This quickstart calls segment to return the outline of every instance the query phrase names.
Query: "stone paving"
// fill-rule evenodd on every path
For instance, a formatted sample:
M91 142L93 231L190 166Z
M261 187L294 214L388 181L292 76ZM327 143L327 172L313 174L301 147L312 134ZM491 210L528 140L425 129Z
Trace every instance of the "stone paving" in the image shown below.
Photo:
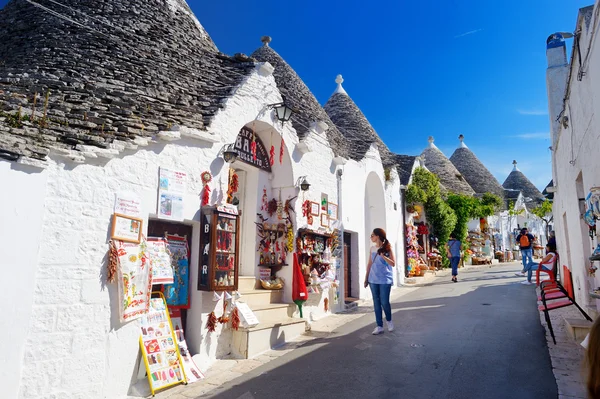
M288 353L314 339L327 337L337 328L359 318L372 311L370 301L363 301L359 306L349 311L332 315L316 321L311 324L311 331L278 348L266 352L253 359L220 359L213 363L205 374L206 378L189 386L179 386L156 394L156 399L185 399L196 398L206 394L256 368L272 361ZM584 350L582 346L571 338L564 323L564 318L583 318L576 308L572 306L551 311L550 314L556 337L557 342L555 346L547 329L543 314L540 311L540 320L547 332L546 336L554 374L557 383L559 394L559 399L587 399L583 366ZM393 291L392 300L408 294L419 288L419 285L399 288ZM450 272L445 270L436 273L436 277L446 277ZM494 266L468 266L465 268L488 268ZM130 399L138 399L140 396L131 396Z
M564 319L567 318L584 319L581 314L573 305L565 308L557 309L550 311L550 317L557 342L555 346L547 327L543 312L540 312L540 320L546 331L546 337L552 364L552 368L557 383L559 395L559 399L572 399L576 398L587 399L587 395L585 385L585 371L584 367L585 351L583 347L569 335ZM536 296L540 291L536 290Z

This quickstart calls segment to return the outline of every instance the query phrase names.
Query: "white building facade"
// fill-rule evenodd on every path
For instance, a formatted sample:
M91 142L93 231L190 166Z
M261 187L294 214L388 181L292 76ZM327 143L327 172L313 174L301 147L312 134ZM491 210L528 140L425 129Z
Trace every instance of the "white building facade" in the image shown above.
M572 51L571 62L567 61L565 40L574 35L569 33L557 33L550 36L547 41L547 57L548 61L547 78L549 113L551 126L554 197L553 207L554 221L558 251L561 257L561 266L565 265L571 270L575 296L578 302L592 313L597 313L599 303L589 296L589 292L598 287L600 281L590 271L590 266L595 265L588 259L598 243L594 228L590 229L584 218L587 209L585 200L589 193L596 187L600 186L600 126L596 107L600 90L600 50L598 43L598 18L599 2L594 5L580 9L575 28L575 36Z

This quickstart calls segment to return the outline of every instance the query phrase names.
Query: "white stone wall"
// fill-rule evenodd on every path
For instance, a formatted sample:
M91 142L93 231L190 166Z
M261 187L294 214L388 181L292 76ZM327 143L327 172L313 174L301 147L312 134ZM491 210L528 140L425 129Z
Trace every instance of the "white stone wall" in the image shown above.
M600 285L600 279L591 277L587 273L588 258L598 242L596 238L592 244L587 234L587 228L582 222L578 199L586 196L591 187L600 187L600 122L597 110L600 103L600 51L597 37L592 42L585 73L581 81L576 80L579 62L577 52L573 61L573 72L569 83L570 89L565 114L569 119L568 127L560 126L553 156L554 183L557 188L554 198L553 212L557 243L562 265L566 265L572 270L574 289L577 301L594 309L599 309L600 303L589 298L588 291ZM581 39L580 44L584 57L591 40L592 27L599 21L591 21L588 25L580 15L577 28L581 28ZM577 181L580 176L582 184L578 186Z
M43 215L43 204L46 185L47 173L33 168L0 160L0 180L2 184L2 195L0 195L0 208L2 212L0 219L0 268L6 272L0 309L4 328L0 329L0 351L2 358L0 365L0 381L2 381L2 396L8 398L16 398L18 394L22 360L25 352L26 340L29 332L44 332L53 327L57 313L50 311L34 311L32 307L35 284L34 276L38 267L37 262ZM37 378L46 378L45 374Z

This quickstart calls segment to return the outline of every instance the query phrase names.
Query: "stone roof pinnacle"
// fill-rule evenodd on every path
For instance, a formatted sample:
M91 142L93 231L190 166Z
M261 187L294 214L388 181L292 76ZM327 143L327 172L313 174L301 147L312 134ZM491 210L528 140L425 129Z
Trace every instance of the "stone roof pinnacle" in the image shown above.
M342 86L342 84L344 81L344 80L341 74L338 74L335 80L336 84L337 82L337 87L333 94L337 94L338 93L347 95L347 93Z

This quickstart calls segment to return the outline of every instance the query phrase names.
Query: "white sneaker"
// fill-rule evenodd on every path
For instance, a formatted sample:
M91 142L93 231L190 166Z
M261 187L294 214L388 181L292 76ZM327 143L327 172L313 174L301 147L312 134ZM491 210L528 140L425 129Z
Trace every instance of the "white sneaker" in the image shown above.
M384 331L383 327L380 327L378 326L373 330L372 334L374 335L378 335L384 333Z
M521 284L526 285L532 285L533 283L526 280L525 280L521 282Z
M526 273L522 272L517 272L513 274L516 274L514 275L521 277L526 276Z
M392 321L386 321L387 327L388 332L390 332L394 331L394 325Z

